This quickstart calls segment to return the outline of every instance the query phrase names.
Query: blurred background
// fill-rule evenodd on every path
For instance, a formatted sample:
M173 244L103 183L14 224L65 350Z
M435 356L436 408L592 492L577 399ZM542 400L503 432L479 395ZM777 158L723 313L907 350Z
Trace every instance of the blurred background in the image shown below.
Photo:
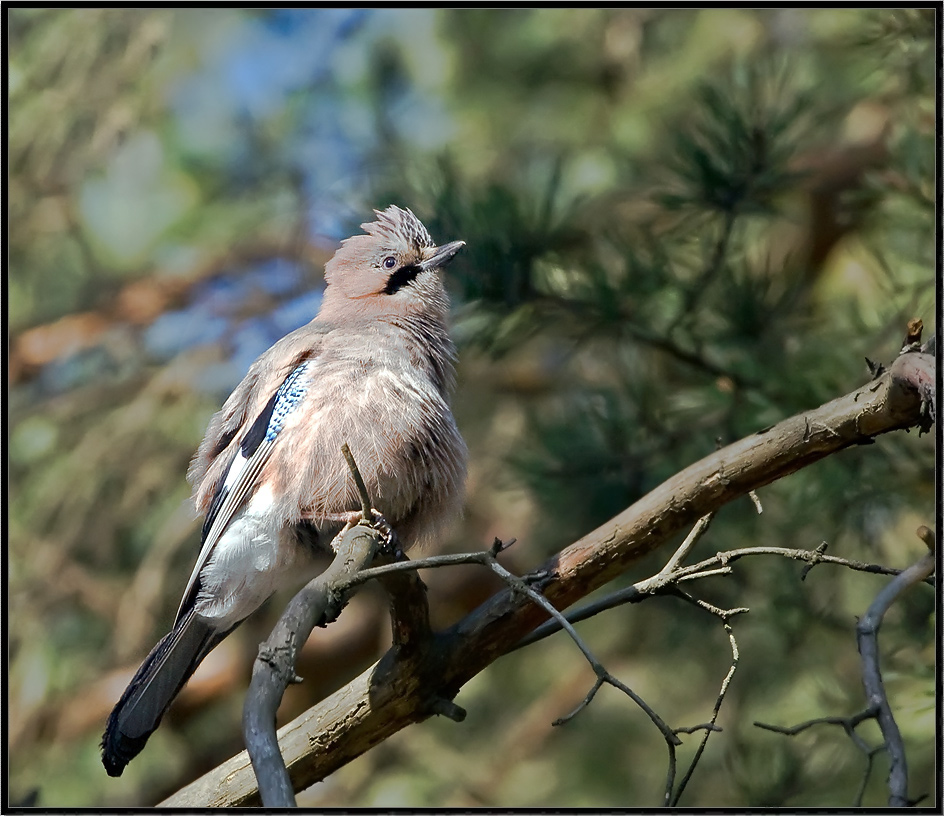
M454 410L472 453L466 514L444 549L463 552L516 536L504 563L522 572L612 516L682 468L724 444L852 390L870 377L863 357L887 362L897 354L909 317L935 331L935 9L155 10L19 9L9 11L8 662L9 797L46 808L152 805L241 749L240 714L254 653L287 599L278 597L211 655L122 779L106 778L97 749L106 716L139 662L170 625L199 545L184 473L209 419L258 353L318 311L324 261L378 206L411 207L439 241L464 239L469 245L448 270L461 362ZM595 678L575 647L561 634L498 661L459 692L465 723L434 719L407 729L298 797L308 807L647 807L661 802L666 760L663 739L631 701L609 688L567 726L550 726L580 702ZM887 578L820 565L801 583L801 564L770 558L739 561L733 574L691 587L714 605L752 608L733 622L741 664L683 806L847 806L856 800L867 759L837 727L820 726L792 738L756 729L754 720L784 725L864 709L853 626ZM758 543L811 549L827 540L830 554L903 568L924 552L914 527L934 523L934 438L910 432L832 457L760 491L761 517L746 498L723 509L691 559ZM579 625L595 654L675 727L707 722L732 655L720 622L677 600L659 597ZM935 797L934 591L921 584L892 608L882 630L883 672L908 749L912 796ZM362 592L336 624L313 634L280 713L284 723L373 663L390 642L383 595ZM426 575L436 627L452 624L497 589L485 571L467 566ZM879 753L861 802L883 805L888 761ZM618 582L623 586L657 571L670 553L659 551ZM680 773L701 739L694 734L679 749ZM877 745L878 729L866 722L858 733Z

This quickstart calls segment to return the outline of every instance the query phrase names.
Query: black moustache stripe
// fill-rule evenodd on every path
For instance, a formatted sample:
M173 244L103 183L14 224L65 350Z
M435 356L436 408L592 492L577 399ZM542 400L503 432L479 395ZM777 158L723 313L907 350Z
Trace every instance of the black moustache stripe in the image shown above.
M422 270L420 266L416 264L412 264L401 267L391 274L383 291L384 294L391 295L396 293L403 287L412 283Z

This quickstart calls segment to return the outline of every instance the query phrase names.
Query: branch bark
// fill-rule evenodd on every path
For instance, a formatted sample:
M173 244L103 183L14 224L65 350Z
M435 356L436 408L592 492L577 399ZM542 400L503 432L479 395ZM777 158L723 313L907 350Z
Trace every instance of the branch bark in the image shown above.
M558 553L524 578L541 581L542 593L561 610L616 577L648 553L671 542L672 538L702 517L738 497L851 446L870 443L880 434L917 425L922 403L915 372L925 381L934 381L934 357L911 352L900 356L883 376L816 409L801 413L715 452L677 474L611 520ZM549 616L525 595L506 588L447 631L432 635L427 648L405 652L395 645L377 664L279 731L279 742L295 791L310 786L396 732L441 710L443 700L451 700L465 683L506 652ZM259 805L259 794L247 754L242 752L164 801L162 805L182 808Z
M336 556L329 567L294 597L269 637L260 645L244 707L243 720L244 738L263 800L270 807L286 807L295 806L294 791L280 754L275 731L276 714L285 690L290 683L299 681L295 674L296 656L316 625L325 625L337 618L351 593L350 578L360 569L370 564L377 549L380 533L367 526L356 525L339 535L336 547Z

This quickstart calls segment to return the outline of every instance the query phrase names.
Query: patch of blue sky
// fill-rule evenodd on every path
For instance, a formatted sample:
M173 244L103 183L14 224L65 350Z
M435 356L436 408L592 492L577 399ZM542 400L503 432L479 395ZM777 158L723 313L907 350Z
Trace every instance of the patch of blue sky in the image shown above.
M382 41L393 41L401 47L409 79L387 97L385 115L401 135L423 149L436 150L449 143L454 125L438 90L450 74L448 61L439 50L435 9L281 9L243 15L219 35L218 45L206 51L203 66L175 90L174 103L184 147L228 164L231 182L253 167L253 122L285 113L295 91L303 91L304 108L293 113L278 141L279 161L299 172L303 180L309 237L334 243L357 230L357 225L367 219L369 204L410 203L366 201L378 168L370 166L370 156L376 155L378 138L374 96L364 91L370 80L373 50ZM244 182L251 187L259 180L247 177ZM417 38L425 44L418 52L414 47Z
M147 353L159 359L168 359L191 348L216 342L222 339L230 327L230 321L214 312L207 304L203 303L186 309L163 313L145 329L143 335L144 348Z
M317 200L313 200L307 211L307 220L309 232L313 238L328 237L337 241L348 234L347 226L349 222L339 214L336 200L332 198L319 196Z
M202 310L212 315L223 316L234 314L251 298L254 284L243 274L230 273L223 275L218 275L200 282L194 288L191 296L192 302L191 309Z
M369 137L356 143L347 137L345 129L334 119L334 125L321 126L304 134L296 142L296 153L298 164L303 173L302 181L305 199L308 203L308 221L309 233L312 238L327 238L336 242L351 234L351 227L365 220L364 203L361 199L365 188L368 174L364 164L364 154L370 146ZM327 155L331 161L324 161Z
M194 387L204 392L226 396L245 375L252 363L277 340L312 320L321 306L322 291L313 291L287 301L267 315L246 320L233 333L228 341L225 359L203 368L198 382L193 383Z
M278 337L282 336L306 324L315 317L321 305L323 290L317 289L288 300L280 305L268 315L268 319L271 323Z
M239 326L232 336L228 345L228 358L244 373L255 360L259 356L285 334L282 332L276 331L268 318L259 317L248 320Z
M267 293L274 296L280 296L287 295L299 288L302 282L301 267L294 261L281 257L275 257L260 262L254 265L246 271L247 280Z
M331 60L335 47L355 30L357 21L370 12L352 9L309 9L305 10L282 10L253 19L244 27L239 43L224 56L221 67L236 104L252 117L263 118L279 110L284 104L285 94L323 78L330 70Z
M299 88L327 80L330 74L333 56L338 46L353 35L361 23L372 14L371 10L345 9L298 9L245 14L230 21L200 54L204 61L198 70L176 84L171 93L171 104L176 114L177 128L186 149L228 162L237 162L242 140L234 133L241 119L263 119L284 109L288 95ZM196 30L209 24L205 19L194 17Z
M317 35L327 36L330 40L347 39L372 13L372 9L305 9L296 8L292 9L274 9L261 20L262 24L274 32L288 36L301 34L307 36L313 33L312 42L318 44Z
M217 396L221 400L227 396L244 377L252 360L247 364L244 360L228 359L221 362L204 366L191 374L190 385L194 390Z

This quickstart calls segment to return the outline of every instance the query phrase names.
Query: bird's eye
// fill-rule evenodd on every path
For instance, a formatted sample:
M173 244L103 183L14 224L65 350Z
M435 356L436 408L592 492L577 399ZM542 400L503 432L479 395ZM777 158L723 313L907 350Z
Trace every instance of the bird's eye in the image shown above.
M396 265L397 262L395 256L388 256L384 259L383 264L384 268L389 269L393 269Z

